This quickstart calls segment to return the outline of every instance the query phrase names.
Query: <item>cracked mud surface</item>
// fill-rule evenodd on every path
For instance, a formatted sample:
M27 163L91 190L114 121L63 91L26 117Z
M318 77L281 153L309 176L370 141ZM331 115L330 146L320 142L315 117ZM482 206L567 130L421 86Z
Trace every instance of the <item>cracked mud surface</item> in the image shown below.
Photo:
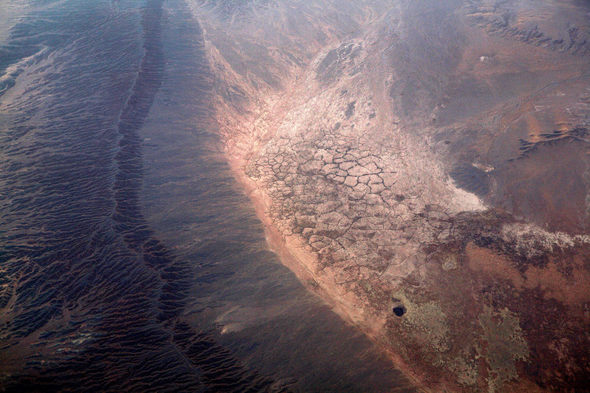
M590 212L588 134L590 126L590 69L588 65L588 6L581 2L477 1L421 2L284 1L272 2L197 2L192 5L206 32L210 61L217 74L217 120L229 160L268 228L270 244L308 287L326 299L339 313L381 344L395 363L430 391L493 392L588 391L590 344ZM393 311L401 306L405 312L400 316Z

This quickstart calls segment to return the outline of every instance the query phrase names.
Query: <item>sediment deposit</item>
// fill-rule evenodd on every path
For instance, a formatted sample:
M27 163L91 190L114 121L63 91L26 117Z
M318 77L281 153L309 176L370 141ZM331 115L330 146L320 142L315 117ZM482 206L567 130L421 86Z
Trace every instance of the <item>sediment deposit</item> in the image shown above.
M588 130L590 124L589 7L581 2L477 1L281 1L216 2L194 1L192 10L204 29L211 68L216 73L214 106L228 159L267 227L270 244L306 285L326 299L344 318L358 326L389 352L395 363L430 391L479 392L588 391L590 343L590 244Z

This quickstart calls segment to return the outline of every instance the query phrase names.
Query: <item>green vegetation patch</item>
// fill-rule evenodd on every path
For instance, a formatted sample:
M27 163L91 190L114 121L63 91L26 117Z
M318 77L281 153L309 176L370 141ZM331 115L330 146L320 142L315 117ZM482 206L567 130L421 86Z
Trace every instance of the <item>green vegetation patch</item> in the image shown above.
M450 350L449 341L449 329L446 315L438 303L434 301L428 301L421 303L413 303L405 294L400 292L393 295L396 298L400 299L402 303L407 310L403 317L402 323L407 330L420 341L427 341L431 350L440 353Z
M459 356L461 357L457 357L450 362L450 369L455 373L457 380L461 385L468 386L474 386L477 382L478 375L478 371L477 364L474 359L470 359L468 356L463 357Z
M484 331L483 338L487 343L487 348L480 353L487 361L489 366L488 393L494 393L502 390L504 383L517 378L518 376L516 371L515 362L519 360L526 361L529 357L529 350L521 328L519 322L517 315L505 308L497 312L491 308L486 306L483 313L479 316L479 322Z

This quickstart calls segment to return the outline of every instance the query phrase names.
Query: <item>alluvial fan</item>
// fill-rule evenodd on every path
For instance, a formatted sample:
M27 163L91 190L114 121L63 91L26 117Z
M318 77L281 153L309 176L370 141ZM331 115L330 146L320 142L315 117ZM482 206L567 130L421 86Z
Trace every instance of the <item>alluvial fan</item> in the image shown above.
M161 0L148 0L143 4L121 1L34 2L35 12L19 20L1 50L0 138L0 190L2 197L0 229L0 308L0 390L10 392L43 391L284 391L275 383L248 370L206 332L197 332L179 319L193 276L188 264L175 258L152 233L141 211L140 196L143 175L140 131L163 79L166 61L163 55L161 38L164 20Z

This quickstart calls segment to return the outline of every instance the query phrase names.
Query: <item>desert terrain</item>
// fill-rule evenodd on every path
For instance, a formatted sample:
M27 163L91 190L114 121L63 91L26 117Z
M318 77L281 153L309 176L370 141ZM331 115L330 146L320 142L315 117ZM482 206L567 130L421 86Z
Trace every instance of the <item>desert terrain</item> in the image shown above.
M203 28L208 57L214 76L216 128L223 138L225 155L265 224L270 245L308 288L321 296L347 321L360 328L390 354L392 361L426 390L434 392L588 392L590 344L590 162L588 152L590 117L590 4L582 1L475 0L457 1L296 1L192 1L192 11Z

